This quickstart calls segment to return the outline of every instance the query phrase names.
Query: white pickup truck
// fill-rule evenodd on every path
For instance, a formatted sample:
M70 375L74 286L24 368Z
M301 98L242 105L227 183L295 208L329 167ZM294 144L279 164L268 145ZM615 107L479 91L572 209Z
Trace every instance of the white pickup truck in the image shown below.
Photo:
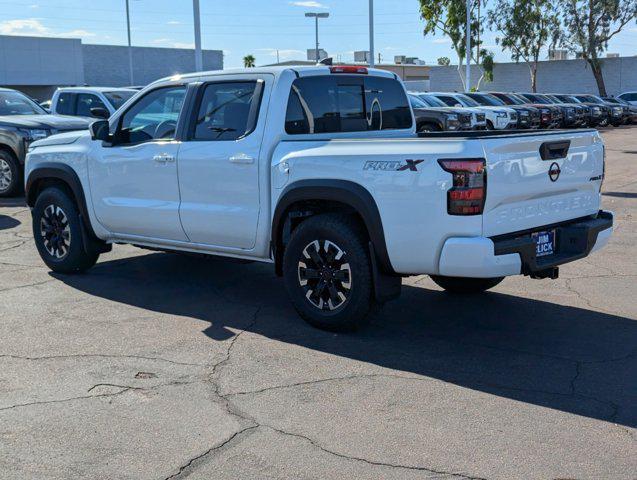
M299 314L314 326L334 330L351 330L363 325L372 306L399 295L402 276L427 274L450 292L481 292L498 284L505 276L522 274L535 278L556 278L561 264L582 258L607 243L612 231L613 215L600 209L600 191L604 175L604 145L595 130L541 133L515 132L417 133L404 86L393 73L354 66L264 68L191 74L157 81L130 99L108 120L96 120L88 131L55 135L31 144L26 164L27 204L32 208L34 239L42 259L55 272L71 273L87 270L113 243L126 243L145 248L225 256L274 263Z

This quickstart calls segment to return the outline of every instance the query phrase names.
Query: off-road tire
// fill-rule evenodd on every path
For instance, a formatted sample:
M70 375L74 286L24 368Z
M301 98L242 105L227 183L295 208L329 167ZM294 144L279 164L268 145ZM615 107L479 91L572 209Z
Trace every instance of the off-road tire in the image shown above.
M355 217L341 214L320 214L304 221L294 230L284 253L283 264L284 281L290 300L301 317L314 327L331 331L354 331L368 323L370 310L374 302L372 272L366 233ZM314 261L318 252L321 262ZM343 254L335 261L334 256L338 257L339 251ZM331 295L335 290L338 295ZM340 297L341 293L345 300Z
M62 189L57 187L50 187L39 193L32 212L32 225L34 238L39 254L46 265L53 271L59 273L80 273L92 267L100 256L90 248L85 248L85 240L88 236L87 232L82 231L83 228L76 203L72 197Z

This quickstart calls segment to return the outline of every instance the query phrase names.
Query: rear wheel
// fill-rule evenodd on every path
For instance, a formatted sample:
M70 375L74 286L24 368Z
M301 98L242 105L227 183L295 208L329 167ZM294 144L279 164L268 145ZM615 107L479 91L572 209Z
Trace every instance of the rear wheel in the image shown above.
M22 172L21 167L15 156L4 150L0 150L0 197L11 197L19 194L22 186Z
M59 273L78 273L86 270L95 264L100 254L84 247L84 240L87 236L80 221L77 207L74 201L63 189L51 187L44 190L37 198L32 216L33 233L37 249L44 263L52 270Z
M441 131L441 129L439 125L427 123L423 123L423 124L418 125L418 132L426 132Z
M333 331L353 331L366 324L373 301L372 273L365 233L354 217L337 214L326 214L309 218L295 229L284 253L283 264L284 281L289 297L300 316L312 325L318 328Z
M464 294L473 293L480 293L496 286L504 279L504 277L482 278L454 277L432 275L431 278L435 283L445 290L454 293L460 293Z

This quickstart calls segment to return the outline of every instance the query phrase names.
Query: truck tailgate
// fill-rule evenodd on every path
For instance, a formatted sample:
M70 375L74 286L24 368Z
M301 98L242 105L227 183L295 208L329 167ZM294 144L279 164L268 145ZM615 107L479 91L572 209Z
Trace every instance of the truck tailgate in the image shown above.
M592 130L568 132L512 135L504 138L481 138L487 165L487 192L483 218L483 235L489 237L557 223L597 213L600 207L600 188L603 177L604 161L604 147L599 134Z

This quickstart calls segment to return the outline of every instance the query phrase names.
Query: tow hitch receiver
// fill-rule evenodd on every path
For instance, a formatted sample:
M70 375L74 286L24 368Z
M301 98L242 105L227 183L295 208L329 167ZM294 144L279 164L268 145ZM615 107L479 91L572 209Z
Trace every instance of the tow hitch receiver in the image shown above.
M535 279L544 279L548 278L551 279L558 279L559 275L559 267L552 267L546 269L540 270L530 273L530 278Z

